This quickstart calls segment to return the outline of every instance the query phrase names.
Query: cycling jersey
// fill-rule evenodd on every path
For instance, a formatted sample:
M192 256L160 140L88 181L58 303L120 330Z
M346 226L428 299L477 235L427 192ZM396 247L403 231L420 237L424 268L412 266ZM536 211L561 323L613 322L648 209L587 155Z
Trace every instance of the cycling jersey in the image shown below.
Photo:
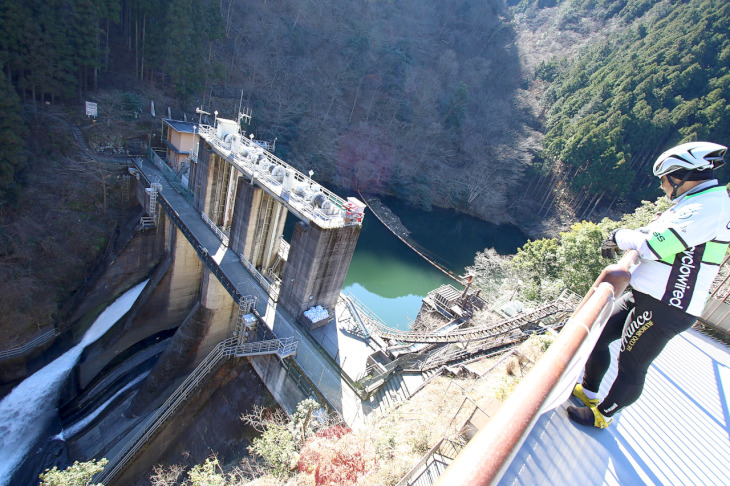
M676 199L674 205L649 224L637 230L621 229L615 233L616 244L623 250L636 249L641 257L641 264L632 272L631 285L634 289L694 316L701 316L712 284L718 272L730 242L730 198L724 186L719 186L717 180L709 180L698 185Z

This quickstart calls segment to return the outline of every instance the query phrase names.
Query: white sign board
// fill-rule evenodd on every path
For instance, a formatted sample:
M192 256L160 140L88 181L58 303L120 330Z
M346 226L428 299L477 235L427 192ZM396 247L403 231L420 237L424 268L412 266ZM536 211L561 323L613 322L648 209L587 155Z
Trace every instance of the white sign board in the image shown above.
M85 103L86 107L86 115L88 116L92 116L96 117L97 115L97 103L93 102L90 102L86 101Z

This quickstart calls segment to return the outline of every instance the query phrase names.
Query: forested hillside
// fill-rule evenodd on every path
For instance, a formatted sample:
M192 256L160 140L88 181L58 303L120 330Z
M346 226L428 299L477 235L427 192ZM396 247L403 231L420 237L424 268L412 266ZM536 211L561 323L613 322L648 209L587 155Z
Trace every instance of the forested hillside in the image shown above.
M201 105L208 111L219 110L220 116L235 117L243 93L244 105L253 108L253 130L259 137L277 139L278 154L302 170L314 169L318 179L371 192L391 193L427 209L433 204L459 208L495 221L504 221L511 190L520 181L538 144L529 111L514 97L523 79L506 4L499 0L472 2L461 0L379 2L310 2L225 0L221 3L187 0L133 2L68 0L45 3L3 0L7 7L4 22L18 34L7 39L5 70L25 102L88 96L98 81L105 89L128 78L132 69L139 85L126 90L166 89L177 96L176 117ZM490 173L501 182L489 188L480 176ZM39 40L49 50L32 45L28 37ZM107 69L118 75L104 80Z
M230 82L213 91L213 96L227 97L232 105L238 105L241 87L245 103L253 107L254 126L263 137L277 137L282 156L301 168L314 168L317 177L368 192L393 194L425 209L434 204L474 212L493 220L505 220L505 209L511 197L510 192L521 179L529 161L528 147L537 147L529 127L530 115L516 96L522 77L510 15L502 0L474 2L459 0L379 2L344 2L332 1L298 3L275 1L232 2L225 21L228 43L215 56L226 65ZM492 177L501 184L488 185L483 176Z
M463 0L338 1L244 0L64 0L40 1L1 0L0 61L6 82L2 98L9 111L20 111L20 103L37 111L44 103L98 101L107 114L116 109L105 93L116 90L133 100L138 114L150 100L171 108L174 117L193 116L196 106L232 119L242 105L253 109L250 130L260 139L277 139L277 155L326 183L400 197L419 207L447 206L496 222L515 221L526 229L558 214L569 220L602 216L612 207L625 211L657 193L647 168L655 155L673 143L700 138L728 144L730 5L722 1L576 0L469 1ZM14 186L14 173L21 173L25 155L21 149L0 158L0 192Z
M694 140L709 140L726 145L730 144L730 2L702 0L678 2L656 2L645 0L574 0L572 18L564 19L566 26L578 25L577 19L587 16L619 18L628 25L620 34L593 46L572 62L559 55L536 68L535 77L549 84L543 97L546 109L543 172L561 175L554 179L551 189L561 182L568 183L575 197L575 206L583 216L598 203L609 204L619 198L625 198L635 206L639 200L656 194L656 182L651 173L651 165L658 154L677 143Z

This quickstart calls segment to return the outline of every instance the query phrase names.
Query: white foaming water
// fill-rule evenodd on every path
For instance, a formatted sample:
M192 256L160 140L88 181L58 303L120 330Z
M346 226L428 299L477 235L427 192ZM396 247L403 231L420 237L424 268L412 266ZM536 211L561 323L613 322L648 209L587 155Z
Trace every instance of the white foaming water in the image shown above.
M116 323L131 307L147 283L145 280L125 293L103 311L82 338L81 342L61 356L17 385L0 403L0 486L6 486L25 455L48 425L57 410L58 394L66 376L77 362L85 347L94 342Z
M91 413L62 431L53 438L55 439L64 440L72 438L80 432L105 410L115 399L130 388L136 385L149 375L150 371L149 369L128 383L111 397Z

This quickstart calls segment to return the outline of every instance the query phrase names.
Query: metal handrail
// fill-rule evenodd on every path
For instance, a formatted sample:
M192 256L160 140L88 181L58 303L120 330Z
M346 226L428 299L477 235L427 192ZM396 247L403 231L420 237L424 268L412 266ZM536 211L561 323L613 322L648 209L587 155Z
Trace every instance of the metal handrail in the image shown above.
M200 383L216 366L219 362L225 358L277 353L281 356L288 356L295 353L298 343L293 337L239 344L234 337L226 339L218 344L160 407L156 410L127 442L123 448L111 459L107 468L99 474L97 481L106 482L120 472L169 417L174 414L177 409L186 399L191 392L195 390Z
M45 344L59 334L57 329L54 328L46 331L30 341L19 347L3 351L0 351L0 360L22 355L36 348Z
M268 281L243 254L239 254L239 259L242 264L266 291L269 296L271 297L274 302L278 301L279 293L279 289Z
M428 474L428 464L439 463L445 467L448 465L442 460L437 459L439 456L447 459L453 458L463 448L463 444L455 442L446 438L441 438L423 457L395 486L405 486L413 484L432 484L429 480L422 477Z
M403 342L426 343L440 343L461 342L469 340L491 338L513 330L519 326L538 321L546 316L559 312L572 311L575 304L560 298L544 305L530 312L523 313L495 324L483 326L451 330L447 333L435 332L418 332L400 331L389 327L377 321L368 321L367 325L371 327L373 331L385 338Z
M290 244L285 240L283 236L280 236L279 246L279 250L278 252L282 259L287 260L288 258L289 253L290 249Z
M198 134L209 144L215 147L220 154L224 156L240 171L253 180L266 187L273 193L283 198L287 192L279 181L272 177L268 171L262 171L254 162L253 158L232 150L231 144L220 139L215 128L207 125L199 125ZM241 137L239 143L251 154L259 153L265 156L270 165L282 167L290 172L296 181L307 186L319 185L318 192L322 192L330 202L343 211L347 204L345 200L318 184L313 180L246 137ZM342 225L361 224L361 221L353 222L347 222L342 214L328 214L316 207L312 202L291 194L288 198L289 203L297 210L310 219L317 220L317 224L324 228L330 228Z
M439 478L436 485L492 485L499 481L537 420L544 406L549 402L562 379L570 370L570 366L594 327L602 325L607 317L606 309L612 308L613 302L626 288L630 280L630 269L638 263L638 253L634 250L629 250L618 263L605 268L559 335L532 370L521 382L483 429L478 432Z
M192 202L194 198L193 194L187 186L182 181L179 173L174 172L172 168L167 165L159 155L156 154L152 148L148 146L147 149L147 157L161 172L175 190L190 202Z
M216 364L226 357L226 349L236 345L233 337L219 343L173 393L157 411L149 417L143 426L139 427L137 432L125 445L119 453L110 460L108 467L101 472L95 480L104 483L119 473L141 448L157 431L169 416L173 414L188 395L213 368Z
M225 247L229 247L229 238L208 216L205 212L201 212L201 218L206 224L215 234Z
M287 338L262 341L247 342L240 345L236 348L235 353L237 357L277 353L289 355L296 351L298 343L292 336Z

